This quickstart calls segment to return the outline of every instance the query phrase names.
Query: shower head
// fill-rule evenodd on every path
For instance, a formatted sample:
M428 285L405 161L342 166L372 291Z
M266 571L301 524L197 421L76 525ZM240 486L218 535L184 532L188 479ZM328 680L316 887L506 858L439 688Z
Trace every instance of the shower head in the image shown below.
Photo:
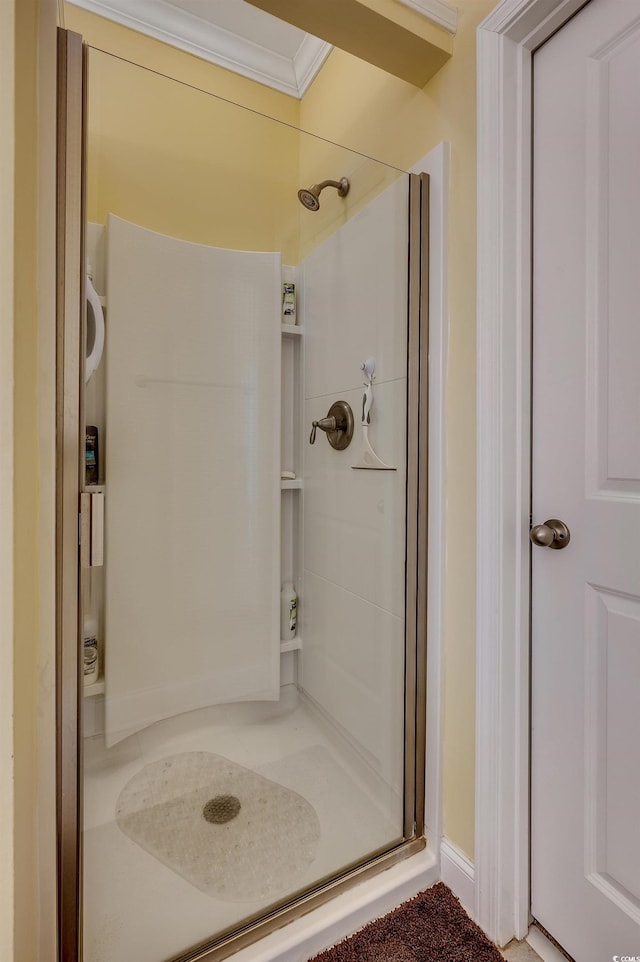
M300 189L298 192L298 197L302 205L307 209L314 212L318 210L320 206L319 195L324 188L330 186L336 188L337 192L340 197L345 197L349 191L350 184L348 178L344 177L339 181L326 180L318 184L314 184L307 188Z
M320 208L319 197L319 190L318 185L313 185L308 189L300 189L298 192L298 197L302 205L307 209L311 211L316 211Z

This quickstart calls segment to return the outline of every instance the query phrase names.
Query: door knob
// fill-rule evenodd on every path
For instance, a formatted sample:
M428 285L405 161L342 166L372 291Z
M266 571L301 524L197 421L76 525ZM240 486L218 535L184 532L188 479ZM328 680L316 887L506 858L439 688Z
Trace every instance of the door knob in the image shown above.
M540 524L533 527L530 532L530 540L534 545L556 549L561 549L567 546L570 540L570 531L565 523L557 519L548 519L544 524Z

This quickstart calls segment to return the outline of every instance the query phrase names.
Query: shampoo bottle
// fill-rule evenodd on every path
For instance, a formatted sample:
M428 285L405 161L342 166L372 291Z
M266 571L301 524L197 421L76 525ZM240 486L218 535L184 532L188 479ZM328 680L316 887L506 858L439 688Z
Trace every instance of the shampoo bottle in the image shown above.
M99 671L97 629L97 619L90 616L85 621L83 633L83 681L85 686L93 685L98 679Z
M282 307L283 315L283 323L296 324L296 301L295 284L285 282L283 285L283 303Z
M292 582L286 582L283 587L281 595L281 641L288 641L295 638L297 626L297 609L298 599Z
M88 485L97 485L99 482L99 448L98 431L97 427L91 425L87 425L86 430L85 455L85 483Z

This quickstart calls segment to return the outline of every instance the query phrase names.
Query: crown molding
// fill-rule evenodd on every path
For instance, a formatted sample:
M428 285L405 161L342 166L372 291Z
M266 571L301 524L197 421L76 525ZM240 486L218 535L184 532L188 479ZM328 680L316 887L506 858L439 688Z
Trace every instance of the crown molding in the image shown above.
M293 59L280 54L209 22L195 15L179 9L164 0L70 0L74 5L194 55L286 94L300 99L322 65L331 49L330 45L310 35L305 37Z
M332 45L306 33L293 59L293 65L299 97L302 97L319 71L332 49Z
M426 19L453 35L457 33L458 17L458 9L444 0L396 0L400 3L416 12Z

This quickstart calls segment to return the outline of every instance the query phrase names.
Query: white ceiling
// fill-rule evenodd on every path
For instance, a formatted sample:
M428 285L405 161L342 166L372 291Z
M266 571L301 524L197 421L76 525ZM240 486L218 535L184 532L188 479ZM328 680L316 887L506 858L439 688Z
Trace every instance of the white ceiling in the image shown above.
M300 98L314 78L331 49L330 45L272 16L242 0L69 0L75 5L165 42L285 93Z

